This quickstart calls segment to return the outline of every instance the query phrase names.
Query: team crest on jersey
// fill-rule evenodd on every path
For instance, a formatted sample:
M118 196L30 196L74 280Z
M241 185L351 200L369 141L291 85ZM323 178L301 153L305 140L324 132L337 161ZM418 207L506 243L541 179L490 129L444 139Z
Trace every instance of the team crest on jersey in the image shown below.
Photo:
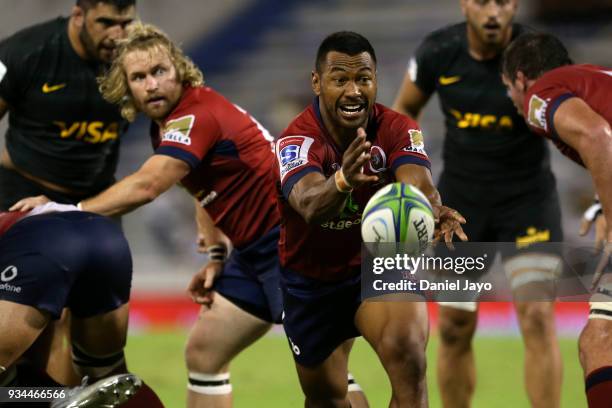
M528 123L533 126L547 131L547 122L546 118L547 102L541 98L534 94L530 99L529 103L528 116Z
M417 129L409 129L408 132L410 141L410 145L402 149L403 151L410 152L418 153L423 155L427 155L424 146L424 141L423 136L421 131Z
M191 145L190 133L192 129L195 119L195 115L189 115L168 121L165 126L164 131L162 138L162 142L166 141L176 143L187 145Z
M381 147L375 145L370 148L370 154L371 158L368 164L371 171L375 173L380 173L386 170L386 156L384 152Z
M304 136L291 136L280 139L277 143L276 148L276 152L280 169L281 182L289 172L299 167L306 165L308 160L308 153L314 139Z

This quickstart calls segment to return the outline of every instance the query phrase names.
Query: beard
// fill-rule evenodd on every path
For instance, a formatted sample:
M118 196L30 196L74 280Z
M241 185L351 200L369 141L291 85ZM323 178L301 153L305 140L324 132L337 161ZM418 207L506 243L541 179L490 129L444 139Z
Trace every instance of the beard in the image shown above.
M102 61L100 55L99 50L90 34L87 29L86 25L83 26L79 34L79 39L84 47L86 53L88 58L92 60L104 62L110 62L108 61Z

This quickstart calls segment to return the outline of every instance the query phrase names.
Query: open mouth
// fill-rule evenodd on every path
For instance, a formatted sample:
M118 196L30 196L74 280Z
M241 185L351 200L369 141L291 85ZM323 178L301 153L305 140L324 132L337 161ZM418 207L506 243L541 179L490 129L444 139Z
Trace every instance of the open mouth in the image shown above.
M353 116L357 116L364 112L365 112L367 106L364 102L360 104L341 104L338 109L344 114L342 115L350 117Z
M491 31L496 31L501 29L501 25L497 23L493 22L488 22L490 23L487 23L483 26L486 30Z
M157 106L165 101L165 98L160 96L155 96L157 97L152 97L147 99L146 103L149 105Z

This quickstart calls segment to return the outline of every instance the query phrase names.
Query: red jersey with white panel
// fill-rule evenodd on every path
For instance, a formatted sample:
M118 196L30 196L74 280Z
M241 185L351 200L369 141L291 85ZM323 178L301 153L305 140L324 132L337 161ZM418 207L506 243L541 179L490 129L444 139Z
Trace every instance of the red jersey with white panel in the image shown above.
M0 238L6 233L11 226L24 217L29 213L27 212L12 211L14 212L0 212Z
M184 161L191 167L191 171L180 183L194 196L209 213L214 222L232 241L235 247L240 248L260 237L280 222L276 206L274 169L273 139L265 129L245 111L208 87L186 87L180 102L165 120L161 129L153 123L151 135L156 154L167 155Z
M584 165L578 153L558 137L554 127L554 114L561 103L570 98L577 97L584 101L596 112L612 124L612 103L610 103L610 95L612 95L612 70L600 66L590 65L568 65L551 70L546 73L531 86L526 93L524 103L524 115L530 128L537 133L552 140L562 153L581 165Z
M341 166L343 154L325 129L320 114L317 97L314 103L297 117L282 134L276 144L277 176L279 180L279 206L281 214L281 236L279 244L280 261L283 267L307 277L330 282L346 279L359 273L361 261L361 238L360 227L362 212L370 197L383 186L395 180L394 171L403 164L416 164L430 168L430 163L425 151L421 132L416 122L379 104L374 106L366 131L368 140L372 142L370 162L364 168L365 174L377 174L381 179L376 183L355 189L350 195L344 209L340 215L321 224L311 226L289 205L288 198L294 185L308 173L319 172L329 179Z

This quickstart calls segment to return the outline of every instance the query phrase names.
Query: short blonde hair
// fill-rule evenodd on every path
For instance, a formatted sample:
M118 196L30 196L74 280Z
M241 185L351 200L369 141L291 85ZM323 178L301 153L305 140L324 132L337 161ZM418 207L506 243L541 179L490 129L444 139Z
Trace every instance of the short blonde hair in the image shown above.
M134 120L138 112L129 89L123 63L127 54L134 51L149 51L153 49L161 49L166 50L176 70L180 82L184 85L189 85L193 87L204 85L204 80L202 72L182 50L172 42L164 32L152 25L136 22L129 27L127 38L118 42L117 55L108 71L102 76L98 78L99 88L104 99L111 103L120 105L121 115L130 122Z

